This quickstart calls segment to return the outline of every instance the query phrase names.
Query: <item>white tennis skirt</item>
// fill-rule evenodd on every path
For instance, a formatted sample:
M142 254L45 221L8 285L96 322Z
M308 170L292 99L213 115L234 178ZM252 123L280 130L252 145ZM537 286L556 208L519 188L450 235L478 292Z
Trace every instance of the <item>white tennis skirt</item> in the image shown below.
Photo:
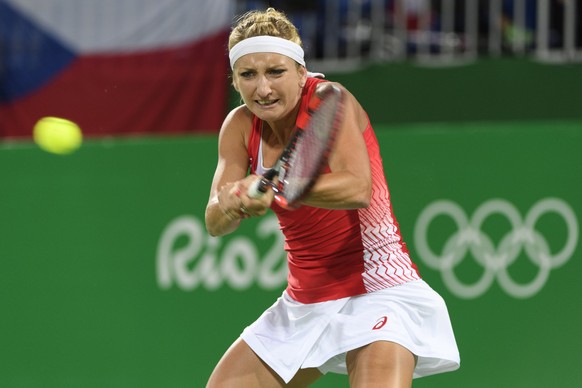
M287 384L300 368L317 368L324 374L328 372L347 374L345 358L347 352L376 341L390 341L402 345L418 357L414 378L455 370L460 367L460 358L449 316L444 300L424 280L417 280L371 293L313 304L302 304L292 299L286 292L252 324L243 331L241 337L265 363L269 365Z

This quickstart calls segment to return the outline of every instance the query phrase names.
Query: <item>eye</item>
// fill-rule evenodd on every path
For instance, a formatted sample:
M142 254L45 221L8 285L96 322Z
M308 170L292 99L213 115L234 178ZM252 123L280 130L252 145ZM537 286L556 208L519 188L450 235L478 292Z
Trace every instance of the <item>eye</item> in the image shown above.
M270 69L269 72L269 74L276 76L282 75L286 70L284 69Z
M239 72L239 76L246 79L251 78L254 74L254 72L253 71L247 70L248 71L244 71L240 73Z

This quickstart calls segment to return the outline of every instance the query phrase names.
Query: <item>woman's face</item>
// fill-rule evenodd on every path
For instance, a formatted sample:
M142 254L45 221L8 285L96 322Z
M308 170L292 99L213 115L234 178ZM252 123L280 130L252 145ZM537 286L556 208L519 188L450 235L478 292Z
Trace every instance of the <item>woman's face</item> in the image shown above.
M269 123L292 118L289 116L294 113L301 97L302 89L306 81L306 72L304 67L300 66L292 59L281 54L273 53L254 53L242 56L236 61L233 72L233 85L240 94L246 106L259 118Z

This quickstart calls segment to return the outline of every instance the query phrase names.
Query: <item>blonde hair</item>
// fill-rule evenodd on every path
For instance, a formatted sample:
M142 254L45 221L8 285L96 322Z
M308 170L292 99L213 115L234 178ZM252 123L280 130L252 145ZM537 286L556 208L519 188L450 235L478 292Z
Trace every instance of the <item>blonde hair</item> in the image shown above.
M267 35L281 38L289 40L302 46L302 42L296 27L291 22L283 12L278 11L270 7L265 11L250 11L242 15L237 21L230 34L228 45L229 50L242 40L253 37Z

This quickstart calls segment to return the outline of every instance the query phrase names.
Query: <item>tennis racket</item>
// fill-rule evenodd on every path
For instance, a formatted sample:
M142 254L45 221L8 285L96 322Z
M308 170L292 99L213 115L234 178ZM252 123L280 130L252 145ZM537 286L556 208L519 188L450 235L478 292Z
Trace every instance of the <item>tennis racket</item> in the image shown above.
M307 111L300 112L296 122L296 127L291 139L274 166L249 188L248 195L253 198L258 198L266 192L270 185L274 189L275 195L275 201L285 209L297 209L300 205L300 201L308 194L327 164L328 159L333 147L334 141L342 121L344 109L344 94L340 88L330 83L312 96L309 101ZM280 178L277 183L273 182L276 177Z

